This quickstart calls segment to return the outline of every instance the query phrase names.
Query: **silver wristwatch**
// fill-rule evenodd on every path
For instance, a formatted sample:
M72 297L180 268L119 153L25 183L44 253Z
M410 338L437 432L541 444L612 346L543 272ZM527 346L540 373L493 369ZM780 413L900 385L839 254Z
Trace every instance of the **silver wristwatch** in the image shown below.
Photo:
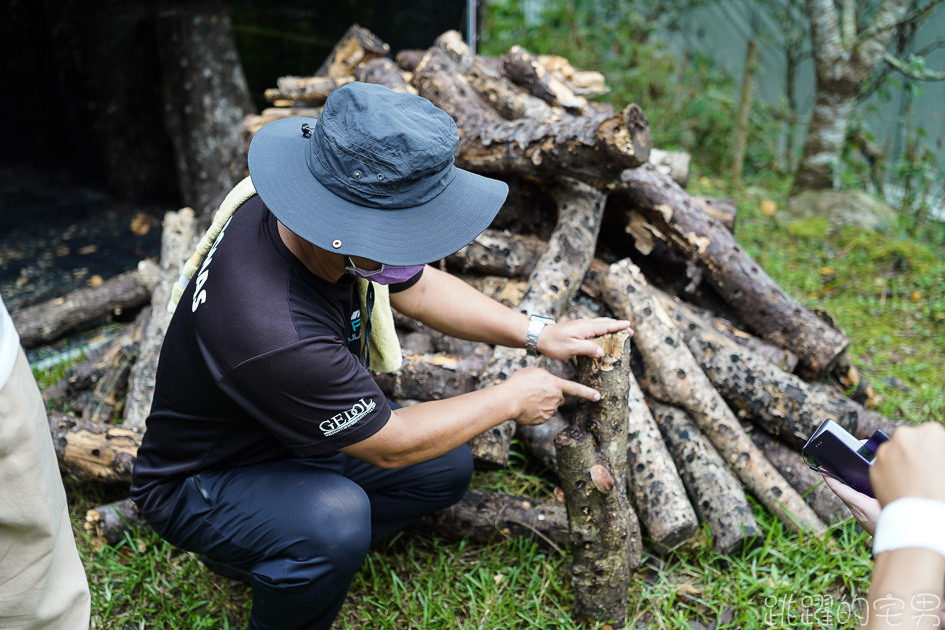
M537 354L537 345L540 333L546 325L552 325L556 323L553 318L530 314L525 343L525 348L532 353Z

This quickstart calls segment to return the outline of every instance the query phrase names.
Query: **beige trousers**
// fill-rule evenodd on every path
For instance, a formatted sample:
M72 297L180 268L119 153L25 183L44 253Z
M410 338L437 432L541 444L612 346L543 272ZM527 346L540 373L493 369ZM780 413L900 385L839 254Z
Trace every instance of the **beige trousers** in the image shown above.
M0 393L0 628L12 630L54 629L59 630L88 630L90 617L90 598L87 580L77 551L43 401L24 353L20 348L14 369Z

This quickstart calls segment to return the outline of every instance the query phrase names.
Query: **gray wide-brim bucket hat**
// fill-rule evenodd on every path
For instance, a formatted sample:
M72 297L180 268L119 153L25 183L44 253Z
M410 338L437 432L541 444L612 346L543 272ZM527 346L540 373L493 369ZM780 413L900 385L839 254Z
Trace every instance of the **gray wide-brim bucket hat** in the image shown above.
M506 183L456 168L453 155L459 139L454 119L425 99L414 95L395 92L383 86L356 82L347 84L330 95L319 119L296 117L269 122L256 132L249 148L248 162L251 179L261 200L286 227L300 237L327 251L359 256L384 264L405 266L428 263L452 254L473 240L491 223L509 192Z

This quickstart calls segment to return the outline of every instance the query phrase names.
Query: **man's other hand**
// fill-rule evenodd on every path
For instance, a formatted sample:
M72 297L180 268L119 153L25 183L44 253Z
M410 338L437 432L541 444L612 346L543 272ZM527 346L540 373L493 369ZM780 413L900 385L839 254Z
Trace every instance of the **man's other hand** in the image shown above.
M599 336L624 330L628 330L632 334L629 321L605 318L571 320L544 327L538 339L537 350L544 356L558 360L568 360L573 357L578 356L598 357L602 355L602 349L592 339Z
M565 400L565 395L574 396L597 402L601 394L592 388L556 376L543 369L535 367L529 367L517 371L500 386L510 388L511 398L517 405L514 420L523 425L540 425L552 418Z

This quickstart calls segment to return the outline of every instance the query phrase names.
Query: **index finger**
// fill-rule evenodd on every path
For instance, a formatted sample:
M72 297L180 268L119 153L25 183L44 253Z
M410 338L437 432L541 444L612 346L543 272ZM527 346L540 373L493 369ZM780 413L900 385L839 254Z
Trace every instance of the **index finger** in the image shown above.
M595 337L628 329L630 328L631 322L627 320L618 320L602 317L593 319L581 320L585 325L583 331L585 334L585 338ZM632 330L628 331L632 334Z
M595 402L600 400L600 394L596 389L578 383L557 377L563 394L581 398Z

